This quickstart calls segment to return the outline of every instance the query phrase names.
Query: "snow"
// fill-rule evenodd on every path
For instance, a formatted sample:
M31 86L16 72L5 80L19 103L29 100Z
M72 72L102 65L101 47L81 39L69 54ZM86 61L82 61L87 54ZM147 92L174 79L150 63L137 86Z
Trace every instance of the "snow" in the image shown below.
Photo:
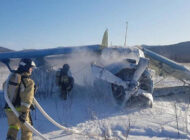
M90 133L95 134L101 136L106 136L110 139L119 139L124 140L128 135L128 139L168 139L166 138L175 139L179 138L182 139L189 139L188 130L186 130L188 118L187 112L189 108L186 103L182 102L190 95L184 94L184 97L179 98L179 96L175 95L168 97L164 97L156 98L154 104L153 108L144 108L136 105L125 108L120 108L110 103L111 102L96 101L92 99L88 101L90 99L79 98L79 97L72 100L72 105L69 100L65 102L61 100L57 99L55 105L50 99L40 102L47 112L60 123L68 127L72 127L79 130L84 133ZM77 139L81 140L86 139L93 139L86 137L82 136L73 134L74 135L67 135L62 131L53 126L42 117L38 111L37 114L37 118L34 125L37 129L46 134L47 137L57 140L66 139ZM177 128L176 121L175 102L177 107L177 111L179 124L179 136ZM34 139L38 139L40 138L35 136ZM44 106L48 103L48 107ZM56 111L52 112L56 107ZM177 104L176 102L176 98L178 99Z
M190 131L189 126L189 101L190 97L188 89L177 92L181 94L175 94L168 96L155 97L153 108L149 108L141 105L136 101L129 106L122 108L116 105L111 95L110 85L100 80L94 80L93 76L91 76L89 65L81 59L77 61L67 61L71 66L71 70L74 76L76 84L69 98L65 101L59 98L59 94L55 87L55 93L47 98L37 98L37 99L41 105L48 114L59 123L69 128L77 129L84 134L93 134L95 137L88 137L87 135L69 134L61 130L53 125L45 118L42 115L38 110L32 112L32 116L34 124L34 127L50 139L57 140L66 140L70 139L75 140L95 140L99 139L110 140L123 140L127 139L132 140L148 140L152 139L156 140L171 139L190 139L189 132ZM154 81L156 84L156 93L165 88L162 92L169 91L171 90L166 86L182 86L181 82L171 77L169 77L158 83L157 82L162 78L158 77L154 77ZM0 117L0 133L1 139L5 139L8 127L6 117ZM0 72L1 78L0 83L1 85L6 78L8 73L6 68L0 68ZM0 93L0 101L2 104L3 94ZM40 138L34 135L33 140L39 140ZM55 70L62 65L56 65Z

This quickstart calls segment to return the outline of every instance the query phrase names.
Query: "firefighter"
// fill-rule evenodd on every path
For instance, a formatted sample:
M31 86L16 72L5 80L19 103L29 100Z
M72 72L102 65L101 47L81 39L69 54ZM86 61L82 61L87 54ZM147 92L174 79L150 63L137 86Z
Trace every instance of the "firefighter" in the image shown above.
M21 129L21 140L32 140L32 133L24 124L24 122L29 122L32 126L32 120L30 114L30 109L32 106L33 100L34 98L35 86L34 82L30 77L32 73L33 69L34 66L35 68L35 63L30 59L21 59L17 70L11 73L10 78L8 82L8 86L6 87L4 83L4 89L6 88L7 92L8 96L14 107L15 107L19 114L19 118L18 119L13 112L9 107L7 103L5 106L5 111L8 121L9 128L8 131L6 140L16 140L18 131Z
M65 100L66 100L69 93L72 89L73 88L74 80L71 74L70 70L70 66L68 64L64 64L63 67L56 72L56 82L59 87L60 87L61 93L61 97Z

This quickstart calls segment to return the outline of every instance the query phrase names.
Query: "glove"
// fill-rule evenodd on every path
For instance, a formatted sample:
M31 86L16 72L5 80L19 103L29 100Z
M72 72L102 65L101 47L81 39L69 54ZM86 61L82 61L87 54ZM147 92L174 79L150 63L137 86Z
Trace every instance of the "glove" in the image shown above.
M33 112L35 109L35 105L33 104L31 104L30 108Z
M23 111L19 117L19 120L23 123L25 123L26 119L26 113L24 112Z

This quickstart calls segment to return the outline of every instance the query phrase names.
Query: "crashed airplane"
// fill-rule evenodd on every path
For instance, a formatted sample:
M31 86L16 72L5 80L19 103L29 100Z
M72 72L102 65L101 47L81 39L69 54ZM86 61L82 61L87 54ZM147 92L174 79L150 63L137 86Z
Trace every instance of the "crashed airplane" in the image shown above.
M112 91L112 95L118 105L125 106L131 98L137 98L141 99L148 105L152 108L153 102L153 81L150 72L149 64L153 65L156 71L160 71L165 74L174 76L174 77L183 81L190 80L190 71L182 65L170 60L147 49L142 47L132 47L128 48L118 47L108 47L108 34L106 30L102 41L102 45L92 45L76 47L68 47L47 49L35 50L24 51L6 52L0 54L0 61L6 65L11 72L12 70L10 63L10 59L21 58L28 58L39 59L43 60L47 56L63 54L68 55L85 51L96 53L98 57L111 59L111 63L105 63L93 62L91 65L92 72L96 78L103 80L110 83ZM67 128L61 125L54 120L45 112L35 98L34 102L42 114L51 122L56 126L61 129L69 133L73 133L78 134L87 135L91 137L99 137L94 135L88 134L84 134L80 133L80 131ZM13 111L18 118L18 113L15 109L10 100L5 89L4 94L5 99L9 106ZM26 122L25 123L26 126L37 135L46 140L48 139L39 132L32 126ZM114 60L115 54L118 54L122 59L118 60Z

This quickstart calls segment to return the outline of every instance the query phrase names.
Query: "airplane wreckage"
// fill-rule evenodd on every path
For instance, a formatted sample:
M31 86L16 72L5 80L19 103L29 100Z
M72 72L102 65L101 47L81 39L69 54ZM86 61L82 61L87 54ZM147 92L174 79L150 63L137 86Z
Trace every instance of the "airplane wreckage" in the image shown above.
M47 56L53 55L78 53L80 52L87 51L95 53L99 56L105 56L110 58L108 59L113 59L115 53L119 54L123 59L119 61L112 61L112 63L106 64L91 63L92 72L96 78L103 80L111 84L112 95L118 105L125 106L130 99L137 97L145 102L152 108L153 102L153 82L148 65L152 65L156 70L166 74L166 75L170 75L182 81L190 81L190 71L186 67L153 52L145 48L139 47L119 47L116 48L112 47L108 47L108 35L107 31L105 31L101 45L93 45L77 47L68 47L48 49L35 50L23 51L5 52L0 54L0 61L6 65L11 72L10 59L21 58L25 58L42 59ZM93 134L84 134L77 130L65 127L61 125L54 120L45 112L35 98L34 103L40 111L49 121L62 130L68 133L72 133L92 137L101 137ZM4 95L5 99L9 106L18 118L19 114L14 107L7 94L7 89L5 87ZM23 123L35 134L46 140L48 139L27 122ZM5 85L7 88L8 83L6 81Z

